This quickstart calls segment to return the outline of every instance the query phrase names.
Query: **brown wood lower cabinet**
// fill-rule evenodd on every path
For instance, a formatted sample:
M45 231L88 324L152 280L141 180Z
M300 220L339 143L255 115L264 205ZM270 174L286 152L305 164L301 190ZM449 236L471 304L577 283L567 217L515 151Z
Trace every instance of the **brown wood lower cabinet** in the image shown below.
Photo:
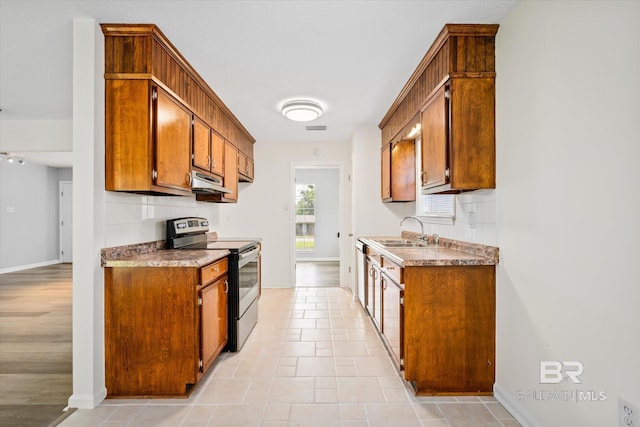
M206 372L227 342L227 258L202 268L188 267L115 267L105 268L105 380L108 397L186 397Z
M495 374L495 267L491 265L469 266L404 267L404 365L405 379L412 383L418 395L458 394L492 395Z
M417 395L492 395L495 376L495 265L402 267L367 247L369 277L367 281L368 310L397 368L412 385Z

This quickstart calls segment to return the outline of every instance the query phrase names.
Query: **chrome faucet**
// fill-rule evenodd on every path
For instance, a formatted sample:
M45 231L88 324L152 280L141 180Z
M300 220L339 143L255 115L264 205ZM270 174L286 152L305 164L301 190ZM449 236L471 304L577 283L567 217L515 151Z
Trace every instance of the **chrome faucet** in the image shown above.
M424 226L422 222L418 217L414 216L407 216L402 219L400 225L402 226L403 223L408 219L412 219L416 221L420 224L421 230L421 234L419 238L417 239L422 240L426 240L427 238L425 234L424 233Z

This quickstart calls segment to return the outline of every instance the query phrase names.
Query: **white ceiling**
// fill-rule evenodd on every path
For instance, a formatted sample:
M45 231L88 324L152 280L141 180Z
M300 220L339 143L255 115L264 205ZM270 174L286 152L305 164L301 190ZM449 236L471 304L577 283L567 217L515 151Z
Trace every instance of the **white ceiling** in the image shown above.
M96 0L0 0L0 109L0 119L72 119L72 20L77 17L92 17L99 23L154 23L159 27L246 127L259 144L337 142L348 142L354 129L359 126L377 126L445 23L499 23L519 0L327 1L286 1ZM325 107L325 115L307 124L327 126L327 131L305 131L305 123L290 122L279 113L279 106L286 100L300 97L316 99Z

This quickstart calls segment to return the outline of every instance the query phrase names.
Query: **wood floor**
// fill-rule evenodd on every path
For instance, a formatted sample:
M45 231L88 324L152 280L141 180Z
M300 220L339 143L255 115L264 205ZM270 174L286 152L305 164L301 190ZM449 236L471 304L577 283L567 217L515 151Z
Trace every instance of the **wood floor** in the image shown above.
M338 261L308 261L296 261L296 286L312 287L325 286L340 286L340 273L339 269L340 265Z
M57 264L48 266L0 275L0 426L25 427L46 427L64 415L63 411L72 392L72 264Z

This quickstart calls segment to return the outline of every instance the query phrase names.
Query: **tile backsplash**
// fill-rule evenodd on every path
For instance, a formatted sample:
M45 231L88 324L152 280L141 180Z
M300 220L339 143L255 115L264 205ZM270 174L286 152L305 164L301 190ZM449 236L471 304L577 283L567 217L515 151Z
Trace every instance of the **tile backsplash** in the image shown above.
M430 234L436 234L453 239L489 245L497 245L497 190L478 190L471 192L458 194L455 196L456 200L456 218L454 224L450 225L430 223L428 220L423 218L425 233Z
M109 247L141 243L165 239L165 220L187 216L197 216L209 219L211 229L215 229L218 223L219 208L216 204L196 202L195 196L188 197L180 196L150 196L106 191L105 196L106 205L105 226L106 231L105 242L105 247Z

